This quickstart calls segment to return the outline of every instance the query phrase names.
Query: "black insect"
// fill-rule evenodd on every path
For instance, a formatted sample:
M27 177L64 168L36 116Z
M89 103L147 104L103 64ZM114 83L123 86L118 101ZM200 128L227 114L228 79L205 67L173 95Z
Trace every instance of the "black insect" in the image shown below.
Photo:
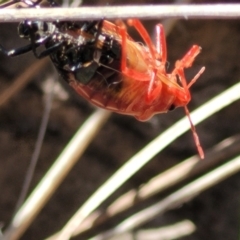
M85 85L89 84L93 84L96 91L107 88L117 91L121 84L120 64L121 58L121 46L118 41L115 40L114 37L102 31L103 23L104 20L96 21L74 22L67 21L63 22L56 21L52 22L34 21L27 20L20 22L18 28L19 37L26 39L30 42L28 45L11 50L7 50L0 44L0 51L6 55L12 57L20 55L30 51L34 53L35 57L39 59L49 56L60 74L69 84L72 81L77 81L81 84ZM40 2L20 1L19 2L26 5L31 8L39 6ZM11 1L0 6L2 8L7 7L18 2L16 1ZM49 7L56 7L57 5L54 1L49 0ZM40 46L45 46L45 50L39 51Z

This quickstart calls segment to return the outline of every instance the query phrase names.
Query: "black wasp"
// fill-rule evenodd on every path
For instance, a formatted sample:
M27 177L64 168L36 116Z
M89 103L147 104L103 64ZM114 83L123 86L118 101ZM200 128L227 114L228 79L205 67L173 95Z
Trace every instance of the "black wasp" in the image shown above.
M26 39L30 42L28 45L11 50L7 50L0 44L0 51L6 55L12 57L20 55L30 51L34 53L35 57L39 59L49 56L60 74L69 84L73 83L78 86L77 92L88 100L92 99L94 94L103 91L112 92L112 94L120 89L122 75L120 74L121 46L114 36L103 31L103 26L104 20L79 22L67 21L62 22L58 21L53 22L35 21L25 20L19 23L18 32L20 37ZM40 1L35 2L20 0L14 0L0 5L0 9L17 3L26 5L31 8L42 6ZM52 0L48 0L49 7L55 7L59 6ZM93 99L93 103L104 106L102 102L99 103L97 99ZM45 50L39 52L39 46L44 46ZM83 90L80 86L87 86L87 90Z

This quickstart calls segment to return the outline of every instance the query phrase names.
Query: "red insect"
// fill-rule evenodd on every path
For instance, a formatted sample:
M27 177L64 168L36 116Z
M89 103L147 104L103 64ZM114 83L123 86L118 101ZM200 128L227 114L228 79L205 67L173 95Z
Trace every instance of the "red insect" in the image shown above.
M129 36L123 23L119 21L116 25L107 21L103 21L101 33L111 36L118 41L121 46L120 72L122 76L121 81L121 87L114 91L109 88L97 88L95 83L91 84L80 83L70 74L68 78L69 83L76 91L90 102L102 108L119 113L133 116L141 121L146 121L155 114L167 112L177 107L184 107L185 111L190 123L194 138L200 157L204 159L204 154L201 146L194 126L191 120L187 105L191 99L191 95L189 89L195 82L203 72L205 68L203 66L191 81L187 83L184 73L184 69L191 67L194 60L201 50L200 46L193 45L181 60L176 61L174 70L170 73L166 72L167 51L164 30L161 24L156 25L156 47L152 42L146 30L138 19L132 19L127 21L129 25L135 28L144 40L145 46L136 42ZM99 39L96 44L100 45L103 43Z

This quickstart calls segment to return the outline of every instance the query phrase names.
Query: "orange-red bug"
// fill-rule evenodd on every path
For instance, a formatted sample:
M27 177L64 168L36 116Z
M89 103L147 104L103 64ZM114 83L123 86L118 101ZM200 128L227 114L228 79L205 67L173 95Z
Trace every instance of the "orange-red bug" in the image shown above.
M101 32L114 37L121 45L121 63L119 71L122 76L121 81L121 87L116 91L106 88L96 89L94 82L89 84L82 84L73 77L69 76L68 82L78 93L97 106L119 113L124 114L131 115L141 121L146 121L154 115L159 113L163 113L178 107L184 107L185 111L190 123L194 138L200 157L203 158L204 154L202 149L194 126L191 120L187 105L191 99L191 95L189 89L202 73L205 69L203 66L191 81L187 83L184 73L184 69L191 67L194 60L201 50L200 46L193 45L183 58L175 63L175 69L170 73L166 73L166 62L167 55L166 44L163 26L160 24L156 25L156 48L153 44L146 30L138 19L132 19L127 22L136 29L144 40L145 46L134 41L127 33L125 27L121 22L116 25L107 21L103 21Z

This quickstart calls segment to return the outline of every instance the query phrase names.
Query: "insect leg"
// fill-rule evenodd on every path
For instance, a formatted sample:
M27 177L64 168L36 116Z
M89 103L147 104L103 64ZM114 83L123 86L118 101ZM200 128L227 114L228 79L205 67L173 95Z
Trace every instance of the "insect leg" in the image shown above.
M145 97L145 100L147 104L151 104L161 93L162 89L162 85L161 81L155 81L156 76L156 72L154 69L152 72L151 80L150 78L149 85L147 91L147 93Z
M131 19L127 21L129 25L135 27L135 28L141 36L146 44L149 50L152 57L151 58L151 63L153 67L151 72L151 76L147 92L145 99L148 104L150 104L160 95L162 88L162 86L161 81L156 81L156 77L157 71L161 70L159 68L163 67L164 69L162 70L165 70L166 57L166 45L164 31L162 25L157 25L156 27L157 49L155 47L152 42L150 37L146 30L142 24L138 19ZM156 64L156 60L161 60L159 59L163 60L163 63L157 62L161 64L160 66Z
M202 147L201 147L198 135L196 131L196 129L192 121L189 111L187 107L187 103L190 101L191 97L191 95L188 86L187 86L185 77L184 73L183 68L179 68L177 74L179 77L179 79L182 84L185 91L183 92L178 91L177 93L178 99L181 103L182 105L185 101L185 105L183 105L185 112L186 115L189 121L193 135L194 141L198 151L200 158L203 159L204 157L204 153ZM202 71L203 73L204 68L202 68L198 74L195 76L199 77L201 73Z
M191 48L185 55L182 59L176 62L175 67L178 68L187 68L191 67L193 62L196 57L200 52L201 51L201 47L197 46L198 45L193 45Z
M7 56L12 57L20 55L28 52L32 50L32 44L30 44L19 48L10 50L6 50L1 44L0 47L0 52L4 53Z
M152 42L150 37L146 30L142 24L138 19L130 19L126 22L131 26L132 26L136 29L143 39L149 49L150 52L152 56L153 64L155 65L156 54L157 54L155 47Z
M117 32L121 37L121 46L122 50L121 57L121 71L124 75L134 79L138 81L149 81L149 80L151 77L148 70L145 74L145 72L140 72L128 67L127 65L127 61L128 57L127 50L129 48L136 48L135 45L135 44L139 44L130 42L129 41L127 38L127 34L125 26L121 21L117 21L117 26L116 30Z
M58 43L53 46L47 49L40 53L37 53L36 50L39 45L38 43L37 45L31 44L15 49L10 50L6 50L0 43L0 52L7 56L12 57L24 54L30 51L33 51L36 58L40 59L45 57L51 54L57 50L62 43Z
M155 28L156 34L156 50L158 54L158 60L161 60L162 64L163 64L165 68L165 66L167 59L167 53L166 42L166 38L163 26L161 24L157 24Z
M190 82L188 85L184 74L184 68L187 68L191 66L195 58L199 53L201 49L199 46L194 45L181 60L177 61L175 65L175 70L174 68L173 74L179 75L178 76L180 81L186 93L182 96L178 95L179 100L183 102L187 100L188 103L189 99L190 101L191 95L189 91L190 86L195 82L205 69L204 67L200 69L200 70ZM204 157L204 153L202 148L200 144L199 138L197 134L196 129L191 119L189 111L186 105L185 104L184 109L187 117L188 117L191 128L193 135L194 141L201 159L205 158Z
M45 57L48 56L53 53L57 50L58 50L59 46L63 45L62 44L61 41L60 43L56 43L56 44L48 48L40 53L37 53L36 51L36 47L33 47L32 49L36 58L40 59Z
M165 65L167 60L167 56L166 39L163 26L161 24L157 24L155 28L156 34L156 46L157 56L157 60L161 61L161 66L163 71L165 71ZM151 86L155 82L153 77L153 75L149 85L147 97L146 95L146 101L147 103L151 103L156 97L160 95L162 89L162 85L160 81L159 80L158 86L155 87ZM146 33L145 36L147 35Z
M172 73L175 74L177 74L183 76L183 72L182 74L184 68L188 68L191 67L194 60L196 56L200 53L201 49L199 46L195 45L192 46L192 47L185 55L181 60L176 61L175 66L175 68ZM194 83L204 70L204 68L202 68L195 77L191 80L189 84L187 84L185 77L183 77L181 78L181 82L185 90L187 91L188 88Z

